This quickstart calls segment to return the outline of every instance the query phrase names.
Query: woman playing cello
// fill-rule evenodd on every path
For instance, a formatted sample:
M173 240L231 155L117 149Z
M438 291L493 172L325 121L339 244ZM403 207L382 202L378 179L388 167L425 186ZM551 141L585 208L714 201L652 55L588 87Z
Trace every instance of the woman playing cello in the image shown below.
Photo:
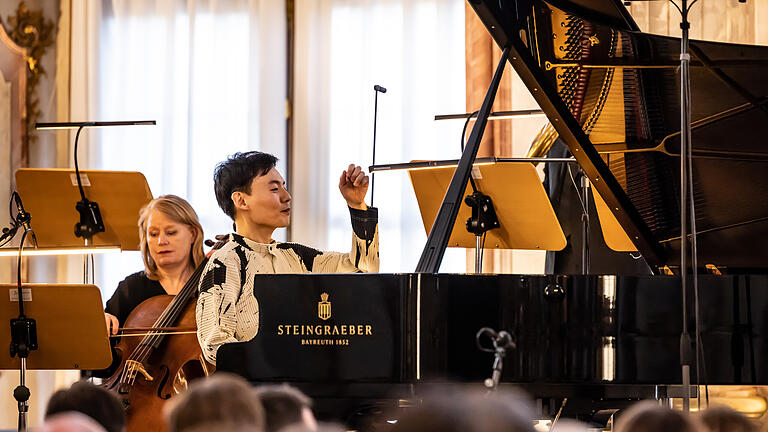
M194 310L197 285L204 260L202 228L194 211L187 201L173 195L165 195L152 200L141 210L139 221L140 247L145 269L129 276L121 282L106 307L105 318L110 335L120 335L120 341L114 349L114 359L109 378L104 381L105 386L119 395L127 407L126 431L161 431L165 429L161 415L164 402L173 395L185 390L189 380L207 375L211 370L203 357L197 338Z
M163 195L149 202L140 212L139 225L140 248L144 265L144 270L130 275L121 282L106 305L105 316L108 329L112 335L116 335L120 324L124 324L130 313L141 303L151 297L162 295L176 295L204 259L203 244L203 232L196 213L187 201L175 195Z

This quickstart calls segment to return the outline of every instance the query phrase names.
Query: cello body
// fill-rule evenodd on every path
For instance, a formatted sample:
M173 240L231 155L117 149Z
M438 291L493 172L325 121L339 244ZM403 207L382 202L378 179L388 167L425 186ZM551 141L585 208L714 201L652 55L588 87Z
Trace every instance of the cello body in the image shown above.
M206 376L213 372L214 367L205 361L195 331L177 332L183 334L173 334L172 329L196 329L195 312L195 301L189 301L184 305L179 305L178 317L171 324L170 334L164 334L152 345L147 337L122 337L115 349L115 355L119 356L121 362L115 373L103 383L104 387L116 392L126 406L127 423L126 428L127 432L167 431L163 418L163 406L168 399L186 390L189 381ZM124 328L151 328L158 327L158 320L168 309L172 309L175 296L161 295L145 300L131 312L124 324ZM163 332L153 332L159 335Z

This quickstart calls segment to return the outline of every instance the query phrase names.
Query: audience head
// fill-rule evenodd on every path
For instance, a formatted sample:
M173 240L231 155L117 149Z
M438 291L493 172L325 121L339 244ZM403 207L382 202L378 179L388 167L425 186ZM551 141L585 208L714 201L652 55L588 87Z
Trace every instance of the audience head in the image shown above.
M171 266L186 263L195 268L201 264L204 258L203 243L203 230L196 213L190 204L186 200L174 195L164 195L150 201L141 209L138 222L141 252L145 267L145 272L150 279L158 280L158 267Z
M260 432L264 430L264 411L257 395L249 383L239 376L222 373L218 373L210 377L193 381L189 387L188 391L174 399L168 408L167 423L171 432L184 432L210 430L231 430Z
M36 430L39 432L108 432L102 426L93 419L79 412L64 412L48 417L42 426Z
M235 221L236 215L235 205L233 199L233 193L240 192L250 196L251 192L253 179L269 174L276 165L278 159L271 154L255 151L232 154L227 160L219 163L214 169L214 189L217 201L223 212Z
M533 432L533 408L528 397L517 391L498 391L490 394L482 390L459 387L452 390L425 396L421 405L404 411L393 428L392 432L409 432L413 431L428 432Z
M340 425L332 423L320 423L313 427L310 427L305 424L295 424L287 426L279 430L279 432L345 432L347 429Z
M618 418L616 432L696 432L700 430L696 423L687 416L680 412L661 405L657 402L649 401L643 401L634 405Z
M257 388L256 392L264 408L267 432L275 432L289 425L302 425L306 427L310 430L314 430L318 426L311 409L312 402L309 398L296 388L286 385L266 385Z
M700 419L705 429L711 432L757 432L757 425L740 413L726 406L714 406L706 409L700 415Z
M100 424L108 432L120 432L124 430L126 421L125 411L122 403L114 394L103 388L84 381L74 383L69 389L56 391L49 399L44 418L49 419L59 414L69 412L79 412L89 417ZM66 423L67 418L61 421Z

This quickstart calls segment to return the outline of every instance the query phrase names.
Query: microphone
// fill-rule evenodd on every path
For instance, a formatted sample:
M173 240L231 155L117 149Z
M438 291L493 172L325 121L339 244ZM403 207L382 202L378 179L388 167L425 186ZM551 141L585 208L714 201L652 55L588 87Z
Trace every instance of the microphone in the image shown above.
M18 193L14 193L14 198L16 203L17 211L17 224L21 224L26 232L30 233L33 244L36 249L38 246L36 236L34 232L31 227L31 215L25 211L22 201Z
M504 350L512 348L516 348L516 343L514 337L509 332L502 330L498 332L488 327L483 327L476 334L476 346L482 351L489 352L493 352L497 350ZM481 341L482 336L486 336L492 343L495 349L490 349L482 346Z
M510 348L510 347L514 348L516 344L515 344L511 335L507 332L502 330L503 331L498 332L494 341L495 346L502 348Z
M387 89L379 85L374 85L374 90L377 92L386 93L387 91Z

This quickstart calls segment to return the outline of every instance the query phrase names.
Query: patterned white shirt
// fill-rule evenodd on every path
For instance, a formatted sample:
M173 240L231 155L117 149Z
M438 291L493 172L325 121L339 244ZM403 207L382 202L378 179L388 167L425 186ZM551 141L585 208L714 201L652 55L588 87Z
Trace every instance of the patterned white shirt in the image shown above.
M379 264L378 241L378 213L375 207L364 211L350 208L353 231L352 247L350 253L322 252L300 244L273 242L269 244L258 243L237 234L230 234L229 240L223 247L212 254L202 273L198 289L199 294L196 309L197 334L205 359L215 364L218 347L225 343L251 340L259 330L259 305L253 290L256 274L297 273L333 273L378 272Z

